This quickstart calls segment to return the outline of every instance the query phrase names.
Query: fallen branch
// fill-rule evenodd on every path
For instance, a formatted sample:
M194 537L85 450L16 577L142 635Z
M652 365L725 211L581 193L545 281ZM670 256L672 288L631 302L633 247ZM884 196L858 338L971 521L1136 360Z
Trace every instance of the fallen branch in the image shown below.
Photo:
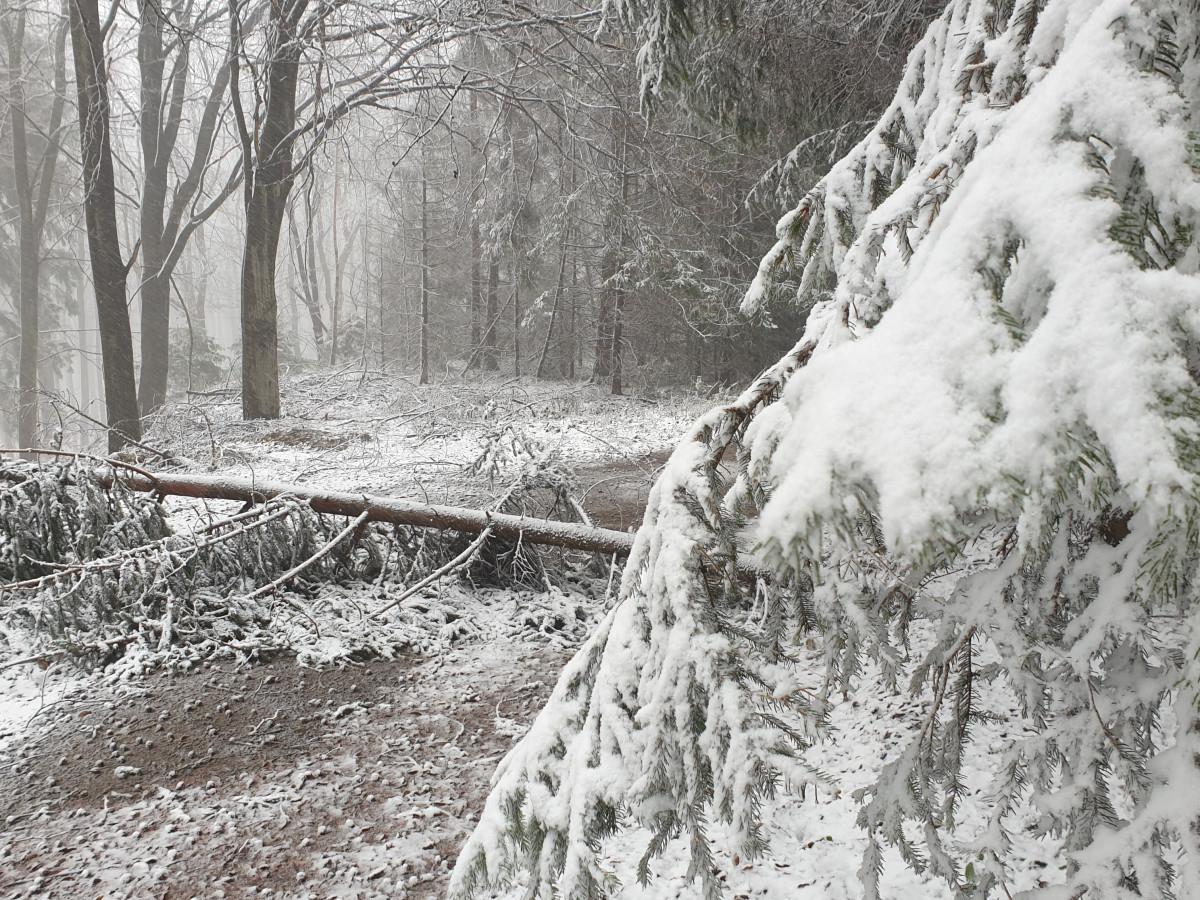
M383 607L371 613L369 618L377 618L398 605L419 591L423 588L468 563L491 535L491 529L485 529L463 552L449 562L407 589L397 598Z
M327 542L322 548L302 562L268 584L257 589L247 597L251 600L259 598L275 591L309 568L327 555L340 543L363 524L369 518L369 512L360 513L344 530Z
M64 566L49 574L18 582L0 584L0 593L40 587L52 583L69 575L88 574L120 567L130 560L146 556L157 550L181 551L198 551L232 539L251 530L263 527L292 513L292 509L285 506L260 519L266 508L262 507L213 523L200 530L201 535L231 525L238 525L237 529L191 544L177 535L170 535L152 543L124 549L108 556ZM255 518L259 520L243 524L243 520Z
M117 474L96 472L97 481L109 487L116 478L132 489L158 494L214 500L227 500L256 504L285 495L308 504L315 512L357 518L365 513L368 521L386 522L396 525L452 530L470 534L479 534L490 528L493 536L505 540L522 540L531 543L623 556L629 555L634 539L633 534L576 523L554 521L523 516L421 503L406 500L310 489L303 486L257 481L237 477L169 473L159 473L149 476L134 472Z

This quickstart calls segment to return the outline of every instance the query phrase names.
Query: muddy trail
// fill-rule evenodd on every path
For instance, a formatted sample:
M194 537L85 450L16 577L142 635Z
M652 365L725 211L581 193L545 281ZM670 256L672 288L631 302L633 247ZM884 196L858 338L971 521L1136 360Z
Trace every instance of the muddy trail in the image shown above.
M494 767L542 706L577 636L552 641L557 623L530 619L524 631L499 627L439 655L370 660L321 670L303 668L286 654L251 661L215 660L187 668L176 667L107 686L93 684L39 710L22 744L0 753L0 897L123 898L259 897L292 898L440 898L458 849L480 814ZM571 472L580 490L578 499L594 524L628 531L640 524L650 486L668 454L664 452L579 465Z
M650 489L671 453L665 450L638 457L629 457L575 467L574 472L580 486L580 501L593 523L599 526L623 531L636 530L641 523Z
M587 572L589 608L559 609L534 593L460 584L468 596L470 626L410 655L305 669L292 657L246 646L224 656L136 673L130 664L81 680L60 697L65 669L24 667L33 680L46 679L46 703L0 738L0 898L101 898L105 900L240 897L428 900L442 896L455 856L481 811L494 768L540 710L563 665L602 613L620 576L605 559L592 559ZM654 480L699 401L650 402L533 385L446 385L430 390L358 378L347 397L329 395L338 382L314 377L292 383L288 418L269 426L239 422L237 405L223 400L177 408L158 427L201 470L488 509L534 457L552 452L576 500L594 524L626 532L638 528ZM546 514L548 497L534 493L527 514ZM168 509L188 514L183 501L171 500Z
M321 671L302 668L285 656L266 663L213 662L190 671L159 672L112 688L92 688L44 710L23 748L0 757L0 896L54 898L292 897L297 898L431 898L440 896L459 846L480 813L494 766L541 706L569 652L534 638L517 638L453 649L435 658L378 660Z

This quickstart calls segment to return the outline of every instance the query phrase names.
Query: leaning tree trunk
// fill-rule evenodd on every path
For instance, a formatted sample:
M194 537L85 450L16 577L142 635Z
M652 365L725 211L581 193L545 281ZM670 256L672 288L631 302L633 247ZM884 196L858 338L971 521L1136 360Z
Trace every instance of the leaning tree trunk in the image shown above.
M108 423L108 445L111 453L141 438L129 314L126 295L127 268L120 254L115 201L115 185L110 139L110 112L102 31L97 0L69 0L69 16L79 105L80 151L83 172L85 217L100 332Z

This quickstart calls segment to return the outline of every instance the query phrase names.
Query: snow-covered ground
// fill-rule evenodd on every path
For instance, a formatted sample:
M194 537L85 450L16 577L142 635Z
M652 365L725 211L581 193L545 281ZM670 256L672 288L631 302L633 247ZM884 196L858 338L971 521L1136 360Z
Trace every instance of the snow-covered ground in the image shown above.
M430 898L440 896L458 848L482 806L492 769L535 714L572 650L604 610L604 578L593 596L484 589L445 580L431 587L426 635L392 659L347 659L323 669L305 668L286 655L130 656L107 672L87 679L53 666L16 665L0 672L0 897L106 897ZM235 402L218 398L175 408L161 418L148 440L189 457L197 469L467 505L486 505L530 453L550 453L573 474L591 517L611 527L632 527L656 467L687 424L713 401L702 397L610 398L587 386L547 386L515 381L425 387L351 371L293 379L284 393L285 418L272 424L239 422ZM918 728L921 706L872 683L869 671L853 696L833 699L834 740L812 750L811 759L837 786L804 798L783 794L764 808L772 850L759 861L717 856L730 898L861 897L857 874L865 842L854 797ZM1022 727L1004 691L990 687L983 701L996 718L978 726L956 836L970 840L987 813L986 764ZM606 850L629 900L701 897L700 885L685 883L686 851L675 846L654 864L651 884L638 887L634 872L647 835L620 834ZM1057 880L1054 845L1015 833L1020 866L1006 886L1012 893ZM882 884L888 897L950 897L944 886L922 879L889 855ZM817 686L824 674L814 649L801 676Z

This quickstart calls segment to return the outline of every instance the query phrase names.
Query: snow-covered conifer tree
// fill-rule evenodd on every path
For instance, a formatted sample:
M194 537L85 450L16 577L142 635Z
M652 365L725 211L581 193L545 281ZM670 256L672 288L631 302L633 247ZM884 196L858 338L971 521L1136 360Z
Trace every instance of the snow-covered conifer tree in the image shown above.
M1169 897L1200 889L1199 803L1195 800L1200 632L1195 601L1200 543L1200 289L1196 229L1200 208L1200 5L1193 0L953 0L913 52L894 100L871 133L784 218L745 305L754 309L773 280L798 272L800 302L812 306L801 342L734 403L710 412L679 446L654 490L614 611L566 669L546 709L499 769L484 816L458 862L452 890L462 896L527 870L534 897L599 897L613 885L597 859L605 837L628 821L652 830L645 863L676 835L691 841L692 871L715 894L706 822L727 821L743 855L762 850L757 804L781 780L797 788L821 777L804 764L804 748L824 734L822 686L797 684L787 658L794 635L808 634L824 648L830 688L853 691L864 659L925 702L919 735L860 797L868 847L860 874L868 897L875 897L884 845L966 895L985 896L1005 884L1009 833L1017 807L1036 810L1038 830L1060 837L1069 865L1046 897ZM1031 729L994 757L992 822L969 847L948 841L983 680L1013 693ZM933 629L916 664L903 672L911 621ZM746 572L773 573L750 588Z

